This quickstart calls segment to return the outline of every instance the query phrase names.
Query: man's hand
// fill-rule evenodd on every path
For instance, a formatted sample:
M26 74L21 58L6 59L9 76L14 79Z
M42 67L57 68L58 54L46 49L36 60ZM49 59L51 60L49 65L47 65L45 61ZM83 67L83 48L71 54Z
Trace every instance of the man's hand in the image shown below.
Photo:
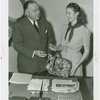
M36 50L35 52L35 56L36 55L39 57L43 58L47 56L47 55L45 51Z

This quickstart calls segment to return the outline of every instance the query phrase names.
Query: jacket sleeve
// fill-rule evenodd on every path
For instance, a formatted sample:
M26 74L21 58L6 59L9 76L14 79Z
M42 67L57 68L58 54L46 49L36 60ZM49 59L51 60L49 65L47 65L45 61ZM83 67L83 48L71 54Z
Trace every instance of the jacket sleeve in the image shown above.
M48 27L48 43L54 44L55 46L56 42L55 36L53 28L49 22Z
M54 31L52 26L49 22L48 24L48 52L51 53L51 50L49 48L49 44L51 44L56 45L56 41Z
M24 41L22 32L21 27L17 24L15 24L13 28L13 38L12 36L13 40L13 46L15 50L19 53L20 53L25 56L31 58L32 58L33 50L29 49L30 48L25 47L23 41Z

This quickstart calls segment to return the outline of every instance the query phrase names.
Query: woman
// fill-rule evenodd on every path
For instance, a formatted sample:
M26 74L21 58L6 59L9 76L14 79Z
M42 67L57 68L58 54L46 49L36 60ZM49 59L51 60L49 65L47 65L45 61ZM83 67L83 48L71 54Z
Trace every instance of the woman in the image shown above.
M87 58L89 54L90 44L90 33L83 23L84 23L83 20L82 13L79 5L75 3L70 3L66 8L66 14L69 21L69 22L64 28L62 34L62 39L61 43L58 47L58 50L61 50L62 57L67 59L71 61L72 61L72 65L71 76L82 76L83 72L82 74L82 65L83 61ZM80 51L82 48L83 47L84 47L84 51L83 56Z
M74 3L70 3L66 8L66 14L69 21L69 23L68 24L64 26L64 28L62 32L62 36L60 37L62 37L61 44L59 45L57 49L60 50L61 50L62 57L67 59L71 61L72 61L72 69L70 75L71 76L82 76L83 72L82 74L82 65L83 61L87 58L89 54L90 44L90 33L83 23L84 23L83 20L82 13L81 15L81 10L78 4ZM80 51L82 48L83 47L84 47L84 51L83 56Z

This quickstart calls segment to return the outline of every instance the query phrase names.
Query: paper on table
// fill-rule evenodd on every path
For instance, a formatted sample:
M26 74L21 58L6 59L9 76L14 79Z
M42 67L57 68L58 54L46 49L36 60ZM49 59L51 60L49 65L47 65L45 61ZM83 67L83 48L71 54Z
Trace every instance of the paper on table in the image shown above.
M61 92L66 93L71 92L75 92L79 90L79 82L78 81L74 82L71 80L64 80L54 79L52 82L52 91L57 92Z
M32 74L28 74L20 73L13 73L13 74L10 80L9 81L10 83L17 84L29 84L32 78Z
M42 92L43 91L48 91L49 81L48 79L32 79L28 86L27 90L31 90L40 91L42 83L43 80Z

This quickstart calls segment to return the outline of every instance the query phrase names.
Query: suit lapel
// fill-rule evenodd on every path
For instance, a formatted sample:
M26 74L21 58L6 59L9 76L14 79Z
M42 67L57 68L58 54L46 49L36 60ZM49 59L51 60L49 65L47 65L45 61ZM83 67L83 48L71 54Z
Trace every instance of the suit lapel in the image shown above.
M42 40L45 33L46 28L44 22L45 24L44 20L43 22L41 18L38 22L40 35L42 38Z
M46 38L45 37L45 29L46 31L45 23L41 18L38 22L39 27L39 31L40 33L39 32L40 39L39 37L40 41L39 47L40 46L41 48L42 44L40 43L43 43L44 39L48 39Z
M30 28L33 32L33 34L36 39L39 38L39 34L34 27L27 17L26 16L26 20Z
M42 35L43 27L42 28L43 25L39 19L38 23L39 29L39 35Z

